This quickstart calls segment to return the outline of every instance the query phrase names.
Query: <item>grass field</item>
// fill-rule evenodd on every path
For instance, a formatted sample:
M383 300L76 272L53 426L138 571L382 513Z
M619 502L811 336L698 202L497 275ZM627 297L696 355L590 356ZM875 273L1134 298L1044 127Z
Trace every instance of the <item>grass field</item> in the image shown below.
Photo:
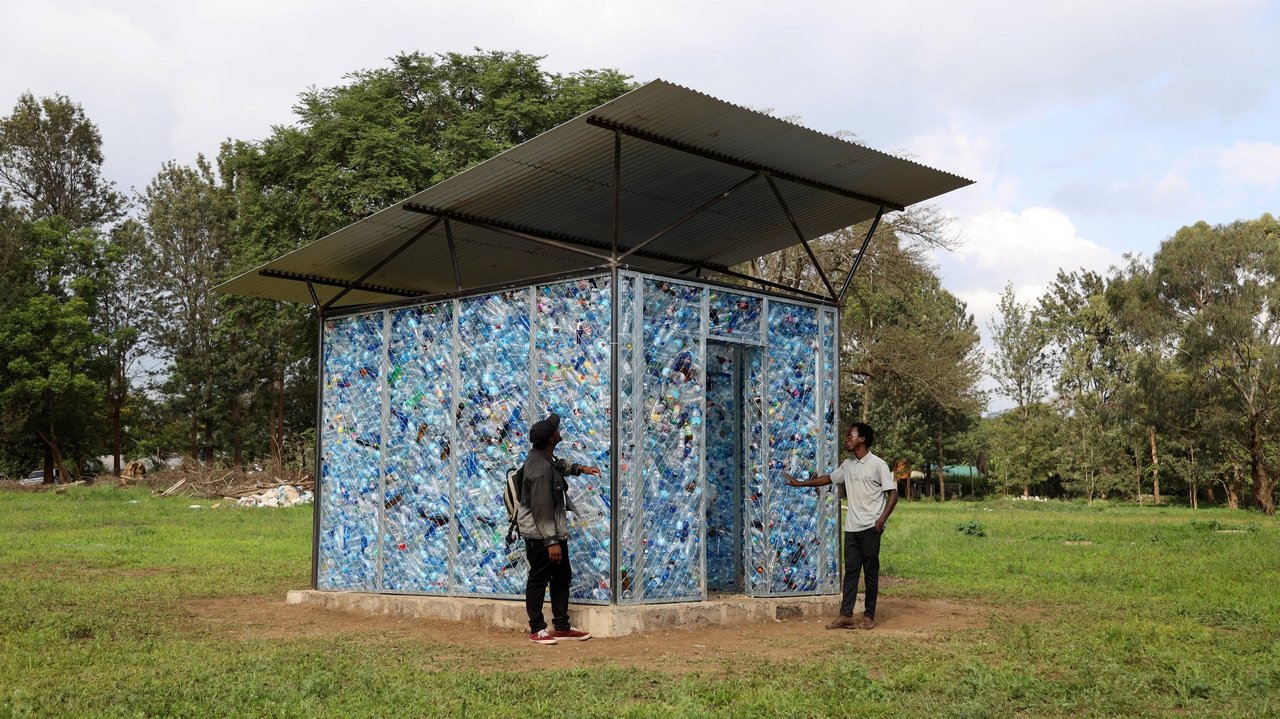
M378 631L262 636L224 631L192 614L192 603L220 598L265 597L275 601L308 583L311 509L189 509L190 499L154 499L145 491L88 486L64 494L0 492L0 717L136 717L195 716L341 717L423 716L636 717L874 716L879 717L1280 717L1280 524L1259 514L1218 510L1000 501L984 503L900 503L883 541L882 573L896 578L880 592L883 598L943 599L985 608L987 620L979 625L922 635L886 632L824 632L807 623L816 650L796 660L708 661L705 671L665 671L661 665L600 661L555 668L529 668L528 642L479 646Z

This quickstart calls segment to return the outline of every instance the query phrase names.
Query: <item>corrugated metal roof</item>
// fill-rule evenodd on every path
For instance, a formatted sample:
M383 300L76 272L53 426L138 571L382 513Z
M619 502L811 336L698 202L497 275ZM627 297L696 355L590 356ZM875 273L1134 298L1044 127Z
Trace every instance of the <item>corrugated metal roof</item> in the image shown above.
M435 220L432 210L578 245L608 255L613 233L613 130L622 132L620 247L624 250L645 241L697 207L763 170L773 178L807 240L874 218L881 205L903 208L973 183L969 180L738 106L662 80L658 79L370 216L221 285L219 292L311 303L306 283L294 278L311 278L322 304L341 292L341 283L354 283ZM644 271L673 272L697 264L729 266L797 244L796 235L763 176L626 258L626 265ZM456 220L451 223L463 289L486 287L599 264L603 260ZM360 283L372 289L351 290L334 304L335 308L457 291L444 223L440 222Z

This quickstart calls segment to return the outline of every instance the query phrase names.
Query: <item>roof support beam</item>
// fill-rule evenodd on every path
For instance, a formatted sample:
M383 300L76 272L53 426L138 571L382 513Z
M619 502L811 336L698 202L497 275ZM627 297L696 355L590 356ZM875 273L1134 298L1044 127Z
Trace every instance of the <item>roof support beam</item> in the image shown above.
M519 227L500 221L463 214L454 211L419 205L405 202L401 207L407 211L449 218L454 221L546 245L553 246L612 262L613 258L607 254L611 248L610 244L567 235ZM634 254L640 257L681 265L688 264L688 259L657 253L641 251Z
M318 285L330 286L353 290L358 290L405 297L414 297L422 294L421 290L410 290L377 285L359 284L348 281L313 275L265 269L258 271L259 276L296 281Z
M886 207L881 206L871 225L863 242L860 250L849 272L844 281L841 289L837 297L838 304L843 305L847 292L866 251L870 241L877 229Z
M757 178L762 173L756 172L749 176L728 189L718 194L685 214L653 235L626 251L618 257L618 261L624 260L625 258L642 250L645 246L658 239L709 208Z
M832 300L838 302L838 296L802 231L772 177L766 176L768 184L780 205L803 247L808 255L820 278Z
M438 217L415 234L358 278L354 283L358 286L433 229L442 221ZM326 310L331 307L349 292L353 288L349 287L344 289L328 301L322 308Z
M462 285L459 264L454 237L452 231L450 220L444 217L444 226L449 250L452 263L453 272L457 290L462 290Z
M818 181L808 179L756 163L730 157L722 154L611 121L593 115L586 118L588 124L640 139L655 144L726 164L776 177L814 189L832 193L840 196L899 211L906 209L902 205L880 198L856 192Z
M756 283L766 287L790 293L827 304L832 303L832 298L803 290L801 290L778 283L723 268L700 265L694 265L700 279L701 271L705 269L747 281Z
M318 315L323 315L323 309L314 288L314 284L308 280L306 283L307 288L312 300L315 309Z
M614 136L613 163L613 216L611 262L616 264L618 260L618 247L620 238L621 173L621 134L615 131Z

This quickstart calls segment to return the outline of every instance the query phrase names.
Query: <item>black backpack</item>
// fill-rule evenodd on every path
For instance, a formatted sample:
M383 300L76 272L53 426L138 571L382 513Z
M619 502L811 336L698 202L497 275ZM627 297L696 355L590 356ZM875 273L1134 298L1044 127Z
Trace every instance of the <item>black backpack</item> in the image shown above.
M513 543L518 535L517 514L522 502L523 483L524 477L522 468L509 468L506 473L506 480L503 493L503 499L508 515L509 524L506 539L508 544Z

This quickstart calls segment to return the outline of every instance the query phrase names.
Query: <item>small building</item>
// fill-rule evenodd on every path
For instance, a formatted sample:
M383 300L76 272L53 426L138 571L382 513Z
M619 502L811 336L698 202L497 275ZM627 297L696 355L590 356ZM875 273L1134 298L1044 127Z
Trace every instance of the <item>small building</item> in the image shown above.
M562 418L561 456L603 468L602 476L571 478L573 599L581 603L626 604L697 601L718 590L763 597L838 593L840 501L833 491L787 488L779 472L829 471L839 460L839 311L861 254L840 279L827 276L807 240L872 219L862 252L882 215L969 184L967 180L656 80L376 214L222 285L221 291L314 304L322 321L318 467L313 583L317 589L522 599L526 568L522 543L505 542L504 474L524 461L529 424L555 410ZM795 244L803 244L826 291L808 292L743 272L742 263Z

